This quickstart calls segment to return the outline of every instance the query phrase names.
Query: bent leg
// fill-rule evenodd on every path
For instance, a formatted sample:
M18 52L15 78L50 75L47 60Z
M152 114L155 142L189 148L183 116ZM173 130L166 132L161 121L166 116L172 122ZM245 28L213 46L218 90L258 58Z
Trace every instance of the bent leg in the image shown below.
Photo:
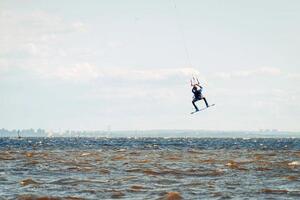
M201 98L203 99L206 105L206 107L209 107L208 103L205 97Z
M198 99L193 99L192 103L196 110L198 111L199 110L195 103L197 100Z

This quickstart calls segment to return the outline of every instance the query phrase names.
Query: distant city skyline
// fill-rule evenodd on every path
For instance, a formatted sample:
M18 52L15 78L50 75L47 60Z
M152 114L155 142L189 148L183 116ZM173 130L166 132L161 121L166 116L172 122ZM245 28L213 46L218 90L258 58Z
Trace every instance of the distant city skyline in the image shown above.
M20 138L37 137L97 137L137 137L137 138L144 137L162 137L183 138L187 137L192 138L252 138L300 138L300 132L293 132L274 130L247 131L222 131L200 130L126 130L121 131L101 130L93 130L95 131L87 130L50 130L38 129L9 130L1 128L0 131L0 137Z
M9 130L16 129L42 128L48 130L108 130L142 130L165 129L223 130L227 131L276 129L281 131L300 131L299 119L300 113L300 61L299 57L300 47L300 1L266 0L241 1L235 0L222 1L210 0L205 1L163 0L142 1L136 0L117 1L111 0L71 1L1 0L0 8L0 126ZM193 110L191 89L189 83L191 76L197 76L204 87L204 93L209 103L217 105L194 115L189 114ZM199 102L200 107L204 106L204 102Z

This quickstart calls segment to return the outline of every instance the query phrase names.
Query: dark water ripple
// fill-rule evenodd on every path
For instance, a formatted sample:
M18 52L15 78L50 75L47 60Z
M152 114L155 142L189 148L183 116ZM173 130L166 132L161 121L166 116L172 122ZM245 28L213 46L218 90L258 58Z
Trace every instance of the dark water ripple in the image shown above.
M230 138L24 138L20 139L10 138L0 138L0 149L16 148L27 149L57 149L64 150L76 148L77 149L122 148L152 149L184 149L188 148L207 149L226 149L230 150L237 149L275 150L300 150L300 138L255 138L251 139L235 138L234 139Z
M89 199L164 199L168 200L191 199L300 199L300 139L287 138L283 139L221 139L203 138L199 139L187 138L23 138L19 139L13 138L0 138L0 199L41 200L51 200L64 199L68 200Z

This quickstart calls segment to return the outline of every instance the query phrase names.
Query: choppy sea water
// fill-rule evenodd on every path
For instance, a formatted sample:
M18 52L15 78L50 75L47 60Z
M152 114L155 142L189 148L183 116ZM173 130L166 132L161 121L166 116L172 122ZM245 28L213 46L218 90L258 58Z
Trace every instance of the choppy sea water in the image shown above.
M24 200L37 199L41 200L52 199L165 199L173 200L184 199L300 199L300 139L233 139L179 138L24 138L20 139L12 138L0 138L0 199L19 199Z

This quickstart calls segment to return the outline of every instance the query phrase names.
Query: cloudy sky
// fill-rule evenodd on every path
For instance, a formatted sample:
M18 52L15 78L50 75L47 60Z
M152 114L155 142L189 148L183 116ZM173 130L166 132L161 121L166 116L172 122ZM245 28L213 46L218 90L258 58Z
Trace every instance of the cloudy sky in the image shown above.
M22 128L69 129L105 130L109 127L113 130L164 129L252 130L273 129L299 131L300 101L300 0L254 0L250 1L232 0L225 1L205 0L96 0L92 1L76 0L50 0L0 0L0 128ZM191 102L192 96L189 80L192 75L198 76L204 88L204 94L210 103L216 103L216 106L194 115L189 114L193 109ZM199 106L204 106L204 102L199 102Z

